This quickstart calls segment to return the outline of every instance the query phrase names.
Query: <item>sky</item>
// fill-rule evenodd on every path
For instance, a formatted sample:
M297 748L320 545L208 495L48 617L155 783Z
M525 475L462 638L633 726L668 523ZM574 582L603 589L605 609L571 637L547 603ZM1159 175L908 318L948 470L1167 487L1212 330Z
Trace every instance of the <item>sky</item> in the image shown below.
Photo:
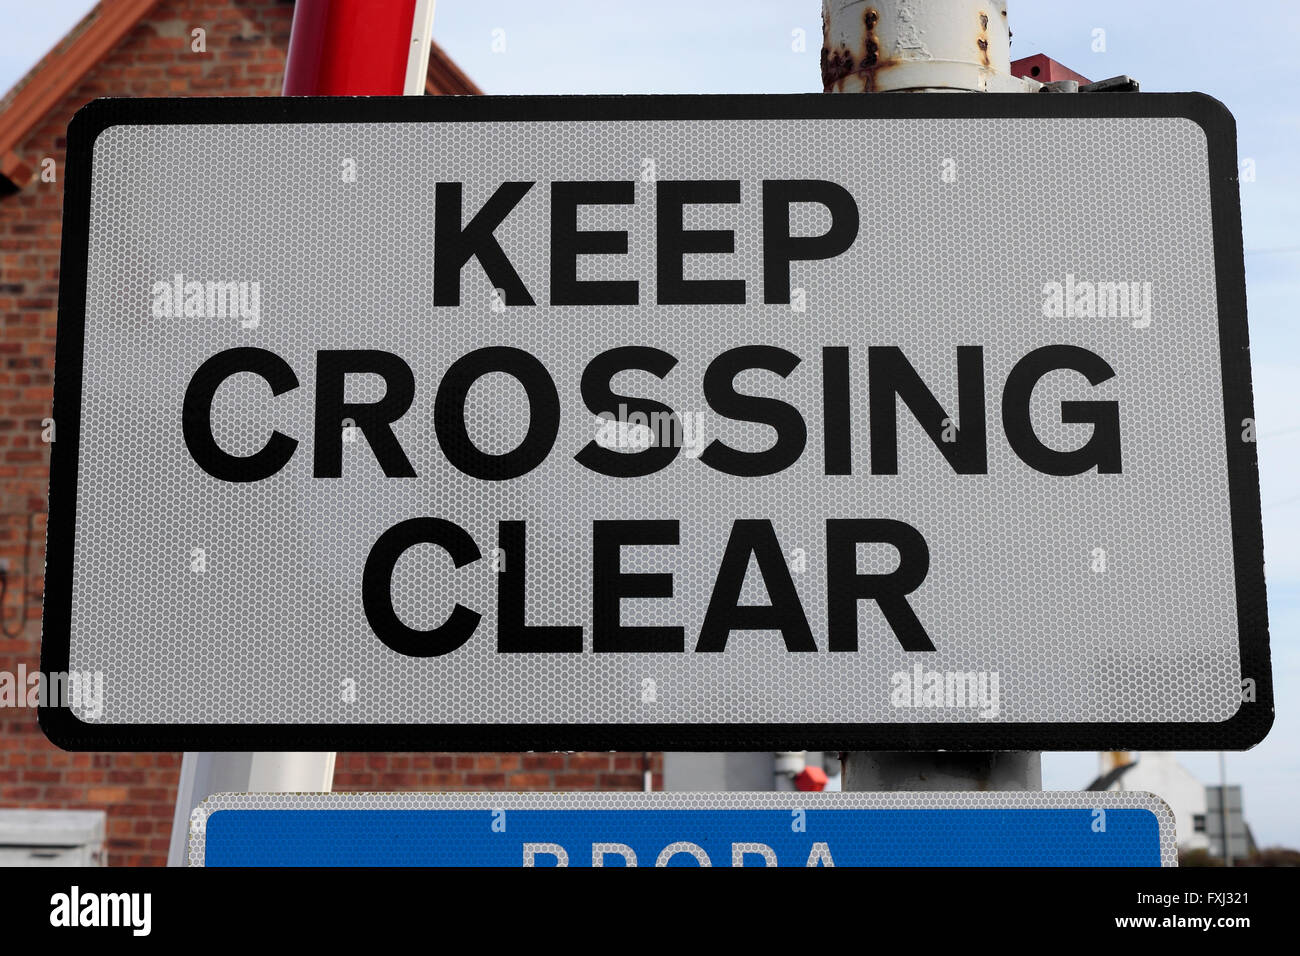
M1296 401L1300 372L1300 329L1293 304L1300 302L1300 230L1300 4L1290 0L1241 0L1228 6L1204 0L1090 0L1009 0L1013 59L1041 52L1095 80L1123 73L1137 78L1145 91L1200 91L1220 99L1236 117L1239 157L1253 162L1255 181L1241 183L1249 320L1257 422L1277 720L1268 738L1252 751L1227 755L1228 782L1243 784L1247 818L1260 844L1300 846L1300 709L1292 705L1300 689L1300 448ZM438 0L434 36L457 63L489 94L623 93L774 93L819 91L820 2L813 0L656 0L655 4L620 0ZM5 30L0 33L0 90L6 90L90 8L88 0L45 0L37 5L5 0ZM1044 754L1044 787L1077 790L1096 774L1096 754ZM1204 781L1217 782L1217 754L1180 754L1180 760ZM1096 50L1097 30L1104 31L1104 50Z

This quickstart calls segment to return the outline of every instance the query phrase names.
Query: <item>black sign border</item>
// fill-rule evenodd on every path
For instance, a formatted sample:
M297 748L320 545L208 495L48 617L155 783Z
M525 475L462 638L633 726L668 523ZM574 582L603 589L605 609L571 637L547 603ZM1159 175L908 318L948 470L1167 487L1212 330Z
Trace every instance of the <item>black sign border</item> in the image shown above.
M1243 421L1253 414L1234 117L1219 101L1200 93L1112 94L874 94L301 98L133 98L93 100L73 117L68 132L54 394L57 439L52 445L41 665L44 673L67 672L69 661L92 160L97 135L115 125L290 123L487 122L660 120L1149 117L1186 118L1202 127L1207 141L1224 397L1224 414L1242 676L1255 680L1255 698L1223 722L1110 723L494 724L454 725L358 724L103 724L83 722L67 707L44 706L38 723L52 742L68 750L338 750L385 751L433 748L452 751L581 750L777 751L782 750L1176 750L1247 749L1262 740L1274 722L1256 444L1242 440Z

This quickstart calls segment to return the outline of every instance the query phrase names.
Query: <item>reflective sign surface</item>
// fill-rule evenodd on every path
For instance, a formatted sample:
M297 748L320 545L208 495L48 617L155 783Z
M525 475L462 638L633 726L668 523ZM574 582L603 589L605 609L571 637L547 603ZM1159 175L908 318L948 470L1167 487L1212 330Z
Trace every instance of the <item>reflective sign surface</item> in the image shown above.
M69 747L598 749L1215 747L1253 744L1272 721L1232 120L1213 100L1191 96L681 97L103 102L84 111L71 129L51 502L45 668L77 674L75 698L42 718L53 739Z

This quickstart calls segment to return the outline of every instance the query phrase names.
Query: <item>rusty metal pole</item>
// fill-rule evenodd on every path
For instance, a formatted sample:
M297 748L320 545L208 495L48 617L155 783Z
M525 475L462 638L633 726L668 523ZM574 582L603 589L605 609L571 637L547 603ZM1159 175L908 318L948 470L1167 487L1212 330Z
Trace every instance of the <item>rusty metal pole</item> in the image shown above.
M823 47L820 62L825 93L919 92L975 93L990 92L1037 92L1043 84L1010 75L1010 34L1005 0L823 0ZM843 756L842 789L847 791L950 790L1041 790L1041 754L1034 752L969 753L948 752L849 752Z
M1043 84L1010 75L1010 37L1006 0L823 0L823 26L822 75L824 92L849 93L882 92L1037 92Z

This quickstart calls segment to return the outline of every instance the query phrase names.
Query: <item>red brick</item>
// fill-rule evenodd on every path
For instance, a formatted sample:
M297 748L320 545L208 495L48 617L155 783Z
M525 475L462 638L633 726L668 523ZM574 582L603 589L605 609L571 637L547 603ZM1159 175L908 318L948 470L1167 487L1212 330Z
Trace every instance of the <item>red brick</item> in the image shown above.
M501 790L505 788L505 775L500 773L467 773L464 778L465 786L470 789Z
M546 770L551 771L564 769L565 763L564 755L559 754L542 754L531 753L523 755L522 762L524 770Z
M585 773L561 773L555 775L555 788L559 790L596 790L597 779L595 774Z
M524 790L529 791L550 789L552 784L551 775L544 773L517 772L509 774L506 779L508 790Z
M611 755L607 753L577 753L570 756L567 762L568 769L574 771L597 771L608 770L611 765Z

